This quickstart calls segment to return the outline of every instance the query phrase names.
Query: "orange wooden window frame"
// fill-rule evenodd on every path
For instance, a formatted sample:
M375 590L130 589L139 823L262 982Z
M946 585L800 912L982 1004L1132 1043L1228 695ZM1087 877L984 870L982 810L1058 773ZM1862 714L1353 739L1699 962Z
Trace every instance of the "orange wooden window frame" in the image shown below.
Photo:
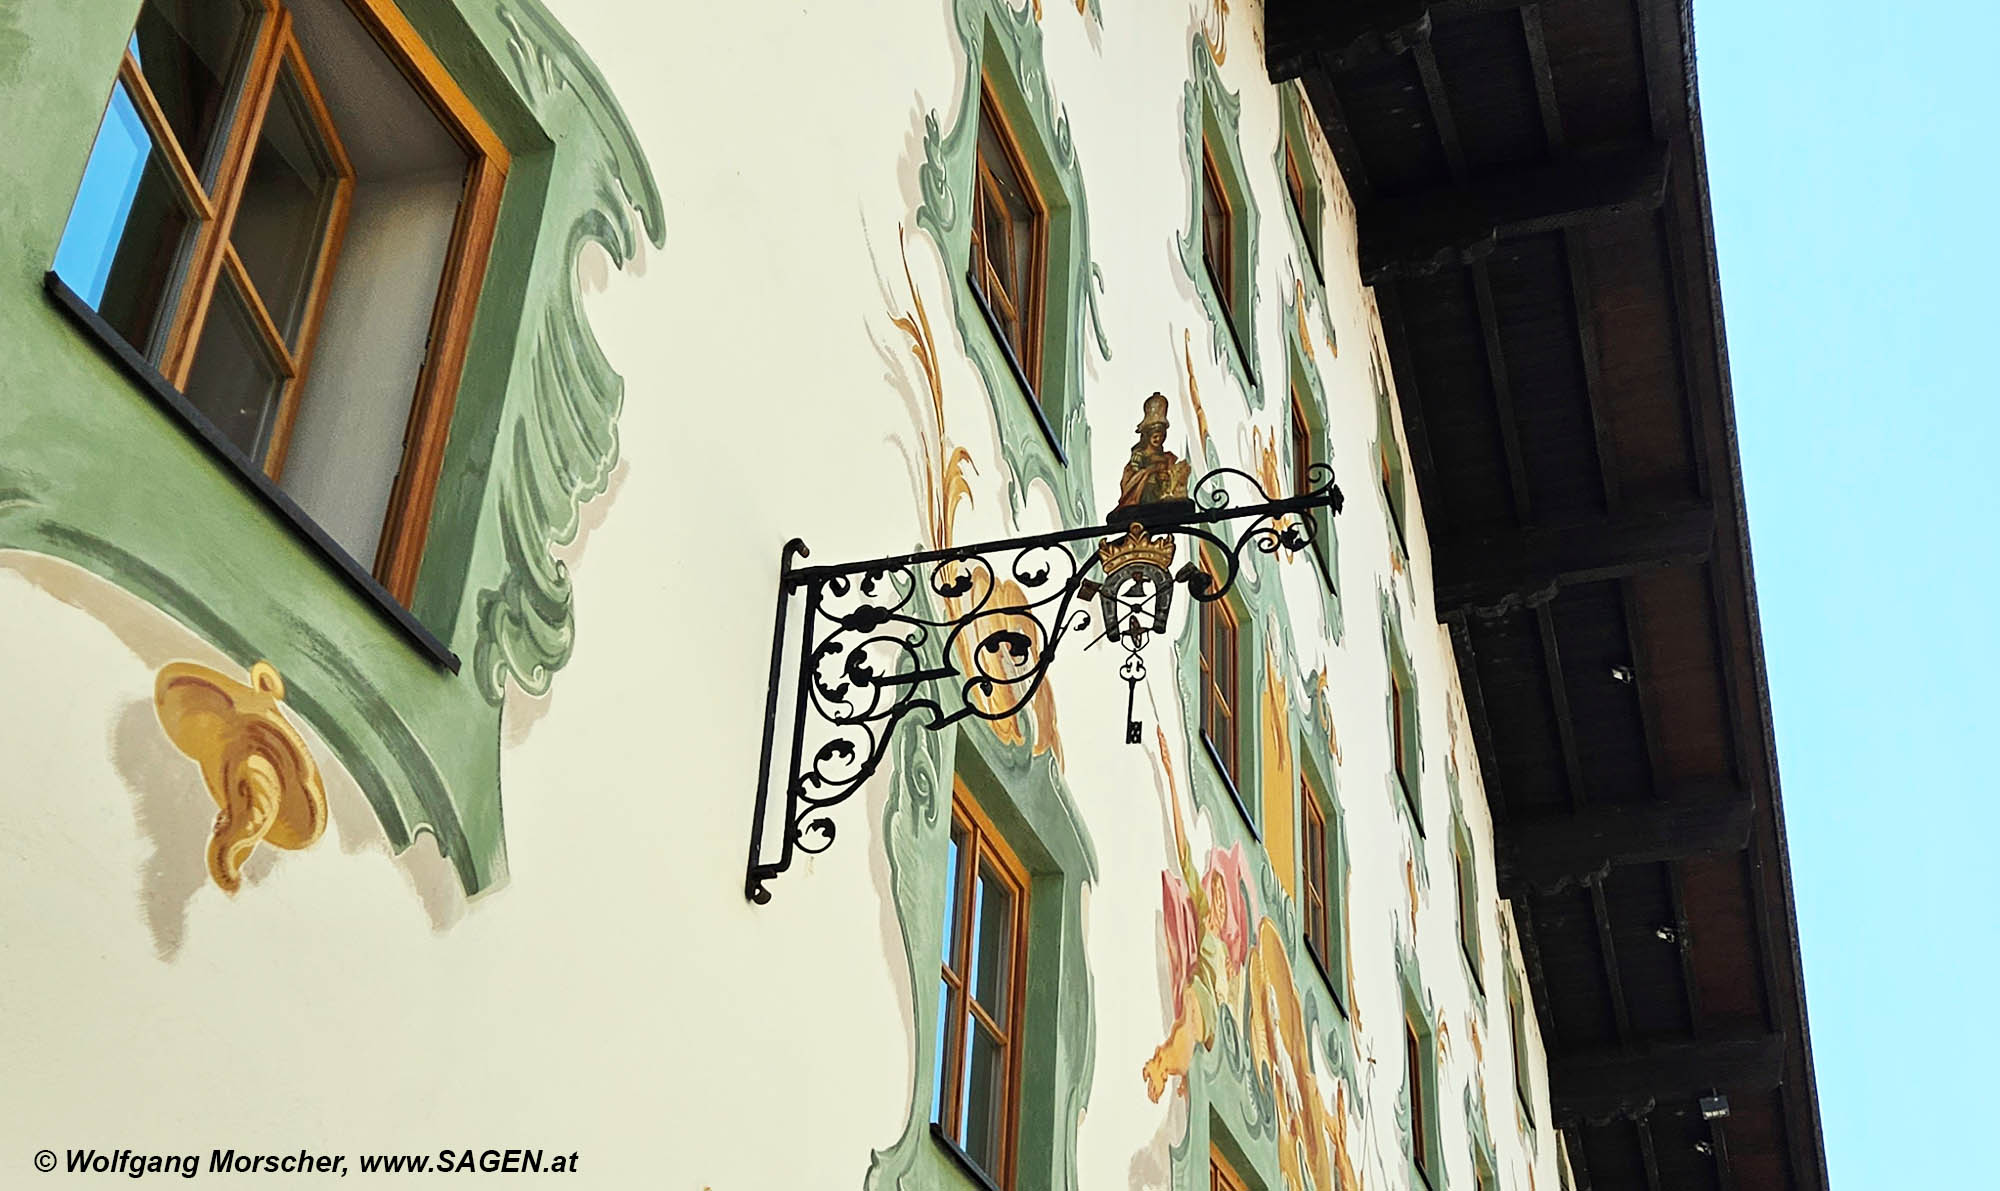
M1232 787L1240 785L1239 671L1240 665L1238 622L1226 600L1220 599L1200 604L1200 665L1202 677L1202 731L1216 754Z
M254 0L256 28L241 84L230 98L215 133L215 182L207 185L175 135L138 61L128 47L116 76L130 96L193 223L187 269L164 304L170 316L160 357L161 372L176 388L185 389L218 287L228 284L249 312L260 350L283 378L275 420L262 457L251 461L275 481L281 477L297 408L352 198L354 171L293 31L290 14L275 0ZM306 301L300 312L296 343L288 343L247 272L231 238L254 153L280 77L288 68L336 176L334 193L317 252L306 278Z
M964 839L955 882L956 900L947 907L946 941L957 939L953 954L941 961L941 973L949 998L944 1036L937 1040L945 1055L941 1068L944 1081L936 1125L955 1145L964 1146L960 1125L964 1079L965 1033L976 1018L998 1040L1002 1055L1003 1084L1000 1103L999 1169L985 1172L999 1188L1013 1187L1026 984L1029 884L1027 873L960 778L954 777L951 827L962 833ZM974 884L984 862L989 862L1013 896L1010 936L1006 1022L996 1022L971 994L970 950L973 937Z
M1292 139L1288 136L1284 138L1286 185L1302 234L1307 255L1315 270L1319 269L1318 252L1319 229L1307 203L1305 184L1297 150Z
M1211 1147L1210 1163L1211 1168L1210 1191L1247 1191L1247 1186L1218 1148Z
M982 128L991 128L1006 159L997 163L988 160L983 138L975 134L976 179L973 192L971 269L979 292L987 301L998 321L1013 330L1005 336L1024 375L1030 380L1030 394L1040 401L1048 230L1048 210L1022 154L1011 124L997 102L989 80L982 78L979 118ZM1004 167L1011 175L1027 201L1029 248L1026 277L1012 278L1013 212L1003 197L997 172ZM1001 246L998 263L985 235L985 217L988 204L997 204L1007 211L1008 243ZM1015 282L1010 288L1003 280L1010 278Z
M1295 487L1296 494L1302 495L1309 491L1311 484L1309 476L1311 465L1317 461L1312 432L1297 385L1294 380L1290 393L1291 399L1290 419Z
M1202 148L1203 168L1202 230L1204 258L1225 311L1234 319L1237 305L1234 266L1235 213L1215 162L1212 150L1205 137Z
M351 8L471 158L430 325L429 346L411 404L403 451L374 565L376 577L399 602L410 604L428 537L445 449L467 353L475 311L497 225L500 201L511 159L506 147L392 0L346 0Z
M1302 777L1300 787L1303 824L1302 884L1304 891L1304 932L1306 945L1323 968L1331 966L1331 902L1328 894L1329 866L1328 834L1325 814L1321 809L1320 799L1309 779Z
M217 133L215 185L208 187L176 138L136 59L127 50L118 72L193 222L186 272L163 305L171 317L160 354L160 373L178 389L185 389L215 295L225 279L246 302L265 350L286 379L268 447L257 463L274 482L281 479L319 325L343 238L355 177L281 0L253 0L259 24L244 79ZM512 161L504 145L392 0L345 0L349 8L471 158L428 332L426 357L412 396L403 447L373 568L375 576L398 602L412 602L477 302L493 240L501 194ZM288 66L339 173L331 215L310 275L296 346L286 343L229 239L258 137L281 73Z

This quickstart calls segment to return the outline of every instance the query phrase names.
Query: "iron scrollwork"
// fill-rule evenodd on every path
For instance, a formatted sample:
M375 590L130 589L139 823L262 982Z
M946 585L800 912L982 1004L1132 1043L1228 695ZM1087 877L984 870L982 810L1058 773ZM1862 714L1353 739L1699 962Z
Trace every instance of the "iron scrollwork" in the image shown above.
M853 795L880 768L895 730L908 718L934 732L968 719L1003 721L1023 711L1041 688L1063 641L1103 623L1102 636L1127 650L1119 672L1128 684L1127 741L1139 740L1134 698L1146 672L1142 651L1152 636L1164 633L1174 585L1184 585L1197 604L1220 600L1234 587L1247 549L1269 555L1310 553L1324 582L1332 581L1319 541L1321 508L1337 514L1343 501L1329 466L1314 464L1301 494L1274 500L1253 475L1229 467L1212 471L1190 486L1188 498L1120 507L1103 525L849 564L801 567L810 552L797 538L785 546L745 895L758 905L770 901L769 880L790 867L797 855L826 852L838 835L830 810ZM788 722L775 799L772 778L781 713ZM1251 504L1234 504L1230 486L1247 486L1258 498ZM1188 539L1188 560L1170 572L1178 539ZM1247 522L1231 539L1225 531Z

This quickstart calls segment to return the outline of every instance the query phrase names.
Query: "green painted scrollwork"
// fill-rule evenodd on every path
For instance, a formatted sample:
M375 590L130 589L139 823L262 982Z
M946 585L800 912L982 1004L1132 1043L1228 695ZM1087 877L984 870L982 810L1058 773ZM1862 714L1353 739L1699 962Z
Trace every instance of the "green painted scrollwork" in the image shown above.
M497 509L504 564L477 596L478 634L473 670L487 698L498 701L509 678L531 695L547 692L554 672L567 662L575 639L568 569L550 553L575 538L582 504L603 491L618 454L617 418L623 401L624 383L606 360L582 313L576 263L587 246L596 244L621 268L638 248L634 212L654 246L664 243L664 206L637 139L602 77L565 31L534 0L504 0L496 7L514 80L544 125L585 132L556 142L560 167L551 171L550 211L568 214L567 234L550 238L535 265L544 281L523 319L534 332L524 370L514 386L496 445L492 500Z

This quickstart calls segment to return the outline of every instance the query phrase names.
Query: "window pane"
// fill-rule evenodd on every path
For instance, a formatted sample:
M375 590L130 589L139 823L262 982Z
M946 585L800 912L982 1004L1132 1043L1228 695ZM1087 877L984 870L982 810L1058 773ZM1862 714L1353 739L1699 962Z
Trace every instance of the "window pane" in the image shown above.
M156 333L161 332L192 220L178 198L165 163L147 133L125 85L115 85L56 255L54 271L130 345L157 363Z
M213 178L211 157L227 112L236 79L253 46L257 22L245 0L146 0L134 31L134 51L142 71L186 157L207 180Z
M952 1019L951 1004L952 990L949 983L940 979L936 1040L936 1060L931 1120L942 1125L950 1126L944 1119L944 1100L948 1076L948 1059L955 1049L956 1041L949 1032Z
M313 268L326 230L338 179L327 149L289 61L281 69L258 139L230 237L254 286L286 340L295 345Z
M264 340L241 293L226 274L217 286L185 390L188 400L215 424L225 437L255 463L261 463L285 378L267 351Z
M948 967L954 967L959 955L960 881L965 838L963 829L955 820L951 827L949 841L942 962Z
M977 1020L967 1020L967 1044L961 1115L961 1145L966 1154L988 1175L997 1175L1001 1151L1002 1111L1004 1097L1005 1051Z
M1008 1021L1008 996L1011 984L1014 899L1012 890L990 864L982 863L975 898L974 956L971 987L974 996L993 1018L1005 1027Z

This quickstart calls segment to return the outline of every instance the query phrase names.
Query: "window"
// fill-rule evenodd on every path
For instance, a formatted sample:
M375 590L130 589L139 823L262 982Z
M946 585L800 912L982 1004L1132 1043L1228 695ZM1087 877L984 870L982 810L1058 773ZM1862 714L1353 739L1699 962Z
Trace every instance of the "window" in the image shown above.
M1414 712L1407 683L1400 666L1391 662L1391 720L1394 769L1397 780L1415 812L1415 793L1417 789L1415 766L1414 728L1412 723Z
M1393 431L1385 426L1380 437L1379 461L1381 490L1389 513L1395 541L1398 548L1403 548L1405 542L1402 474L1398 449L1393 436Z
M1280 140L1277 161L1286 192L1300 251L1310 266L1311 281L1322 280L1321 251L1321 223L1326 204L1324 191L1311 154L1310 119L1298 88L1287 87L1280 90Z
M1203 145L1201 211L1203 259L1227 317L1233 324L1238 306L1234 270L1234 215L1211 149L1205 139Z
M1430 1178L1429 1136L1432 1108L1423 1057L1423 1035L1413 1019L1405 1018L1406 1068L1410 1091L1410 1120L1412 1144L1412 1160L1417 1171L1428 1184Z
M1462 952L1476 987L1482 986L1481 953L1479 941L1479 906L1477 898L1476 872L1469 844L1462 827L1454 832L1453 851L1455 886L1459 920L1459 940Z
M1028 888L1025 873L961 782L954 782L939 1008L939 1046L932 1119L936 1130L960 1156L998 1186L1011 1187L1020 1072L1021 1026L1025 984Z
M1534 1122L1530 1088L1531 1074L1527 1060L1525 1010L1519 984L1509 973L1508 992L1512 1061L1517 1099L1526 1120Z
M1311 473L1312 465L1320 461L1314 446L1314 435L1295 379L1291 388L1290 423L1295 495L1304 495L1312 489Z
M1242 769L1239 681L1241 663L1238 619L1226 598L1198 604L1200 623L1201 729L1209 752L1222 772L1231 795L1247 822L1255 823L1241 793Z
M1246 1185L1219 1150L1211 1148L1211 1162L1210 1191L1247 1191Z
M411 599L469 330L508 160L507 153L390 0L144 0L56 255L55 275L169 383L246 465L273 482L401 601Z
M973 194L971 284L1010 359L1014 372L1031 397L1040 401L1041 335L1047 230L1047 211L1030 179L1019 150L989 86L982 86L977 146L977 176Z
M1287 136L1284 146L1286 185L1292 204L1292 208L1302 227L1310 231L1306 190L1296 151L1291 139ZM1307 239L1308 249L1312 249L1312 240L1309 233Z
M1332 951L1332 909L1328 893L1330 844L1325 814L1320 796L1309 779L1302 776L1300 794L1303 822L1303 839L1304 935L1309 950L1331 981Z

